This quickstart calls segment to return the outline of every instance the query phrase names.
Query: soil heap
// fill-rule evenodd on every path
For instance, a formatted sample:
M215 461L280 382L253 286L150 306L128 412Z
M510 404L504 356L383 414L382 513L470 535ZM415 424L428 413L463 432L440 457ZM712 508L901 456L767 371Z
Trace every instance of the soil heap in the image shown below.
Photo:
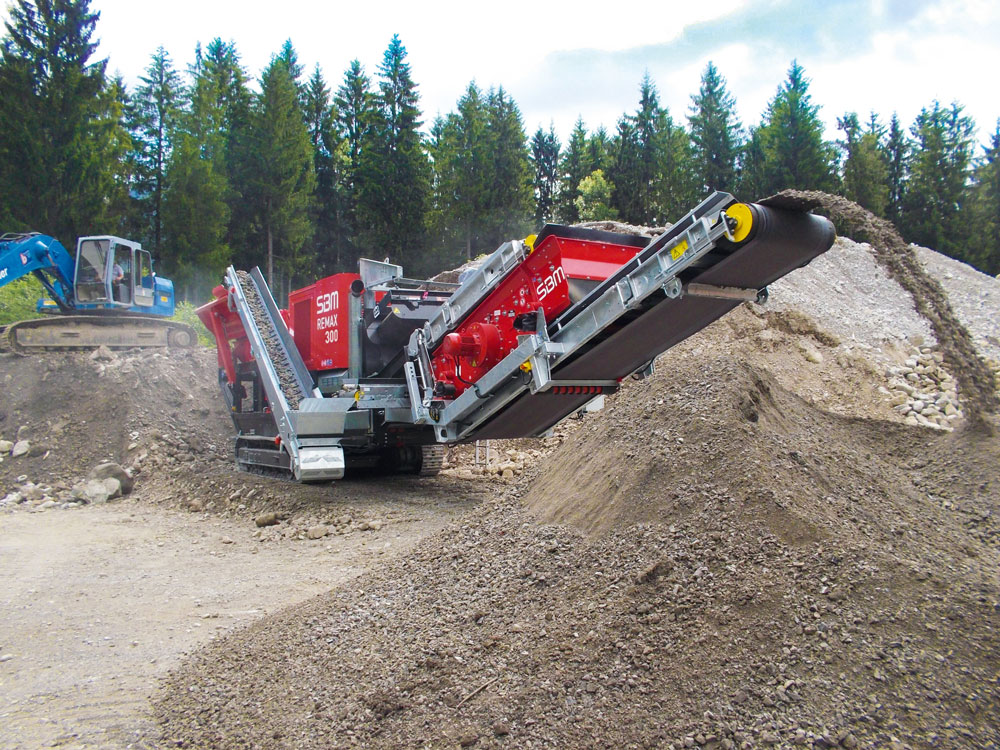
M170 746L309 748L334 747L719 747L962 748L1000 746L1000 522L1000 439L992 429L996 381L940 286L924 273L913 251L855 209L824 196L794 194L785 199L819 202L840 220L859 220L899 299L912 300L936 338L919 356L938 355L954 379L967 420L953 431L906 425L891 405L885 362L912 352L885 350L882 359L795 311L764 312L747 305L660 357L653 378L625 386L605 411L569 421L548 450L504 490L405 557L328 594L218 640L169 677L156 708Z

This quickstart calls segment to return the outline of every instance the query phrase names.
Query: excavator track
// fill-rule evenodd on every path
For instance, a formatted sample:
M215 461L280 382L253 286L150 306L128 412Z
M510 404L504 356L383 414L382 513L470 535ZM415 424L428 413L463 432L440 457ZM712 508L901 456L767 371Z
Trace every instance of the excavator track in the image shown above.
M197 344L197 332L190 326L173 320L137 315L78 315L74 316L58 316L22 321L8 325L0 334L3 345L17 353L25 355L38 352L51 351L86 350L105 346L110 349L145 348L149 347L190 348Z

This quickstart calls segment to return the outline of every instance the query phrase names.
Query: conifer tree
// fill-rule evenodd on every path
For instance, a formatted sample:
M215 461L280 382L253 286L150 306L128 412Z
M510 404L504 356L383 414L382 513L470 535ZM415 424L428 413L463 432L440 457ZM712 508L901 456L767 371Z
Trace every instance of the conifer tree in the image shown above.
M599 169L605 174L613 165L613 144L607 132L606 128L602 125L587 138L586 149L586 155L584 161L588 175Z
M909 146L896 114L893 113L883 147L884 158L887 166L887 182L886 217L898 226L900 221L907 177L908 153Z
M536 207L535 214L535 223L540 226L551 221L554 215L556 194L559 174L558 169L560 145L552 124L547 132L539 127L532 138L531 145L531 155L534 168L534 186Z
M116 148L109 140L118 136L110 118L117 96L108 90L104 60L92 60L98 46L94 33L100 13L91 11L89 0L15 0L10 6L0 58L0 188L0 207L7 227L38 229L73 245L77 235L107 231L107 197L114 189L118 165L107 161Z
M420 122L417 87L412 78L405 48L398 36L393 35L379 68L379 90L372 119L370 145L360 152L357 186L357 212L363 251L387 256L419 272L426 241L425 219L429 205L430 177L429 161L419 132Z
M913 149L907 190L903 205L903 231L905 239L961 259L967 259L968 227L960 218L960 208L966 197L966 187L972 155L974 126L971 119L962 114L962 107L955 102L948 110L935 101L930 108L923 108L912 125Z
M582 117L579 117L574 126L559 164L560 173L556 215L561 222L569 224L579 221L576 199L579 195L579 182L588 175L586 150L587 144L587 134Z
M969 260L980 269L992 275L1000 274L1000 120L998 120L989 142L984 148L984 153L974 170L971 192L970 209L971 223L977 228L970 240Z
M359 233L357 215L357 178L360 173L361 155L370 140L375 100L371 88L371 83L358 60L352 60L344 75L344 79L334 98L338 130L343 135L347 164L342 183L344 205L344 231L348 238L348 254L352 257L357 257L356 241Z
M703 74L698 94L692 97L692 105L688 117L693 149L693 171L699 192L705 192L712 189L732 192L736 187L737 175L736 171L742 142L741 124L737 116L735 99L726 88L726 82L710 60Z
M522 236L529 230L532 213L532 171L521 114L517 106L503 88L490 91L487 100L487 133L492 154L489 179L486 184L487 194L487 247L494 248L510 238Z
M164 195L166 188L166 172L173 137L180 112L181 80L165 49L161 46L154 52L137 89L131 99L128 119L132 134L133 188L139 206L140 222L140 235L145 247L157 257L162 246L163 230L162 212Z
M785 81L769 104L763 121L757 132L763 164L761 165L764 193L769 194L788 188L825 190L831 191L837 186L833 169L835 158L832 146L823 140L823 125L818 116L819 106L812 103L808 90L809 82L797 61L793 61Z
M435 175L435 206L437 211L433 225L435 235L440 239L441 247L445 254L442 260L454 260L460 256L452 252L452 236L462 245L462 258L471 259L474 250L485 247L485 220L489 203L489 182L492 178L491 145L488 136L488 116L486 100L473 80L457 103L457 111L440 120L436 125L432 151Z
M316 177L312 216L314 231L312 243L313 253L324 267L332 271L352 270L354 258L350 256L349 238L346 232L344 188L348 163L346 145L336 129L337 114L318 63L304 89L305 113L310 141L312 145L314 169Z
M879 216L884 216L888 202L888 169L884 156L884 152L879 143L879 133L876 119L871 120L867 132L862 132L857 115L851 112L838 119L838 127L845 132L845 138L840 144L845 156L843 171L842 192L844 196Z
M250 139L252 144L251 157L250 197L257 221L261 227L266 249L268 284L273 283L276 254L286 279L290 279L308 270L311 255L306 247L313 231L309 220L313 193L316 183L313 161L313 151L295 83L286 60L275 56L263 73L260 84L261 90L252 112Z
M231 190L227 175L226 98L220 91L226 81L207 67L199 46L192 72L194 79L186 109L179 117L167 166L163 204L162 269L170 274L181 298L199 299L208 294L216 278L230 260L231 252L227 236L231 213ZM251 265L244 256L239 261L242 266Z

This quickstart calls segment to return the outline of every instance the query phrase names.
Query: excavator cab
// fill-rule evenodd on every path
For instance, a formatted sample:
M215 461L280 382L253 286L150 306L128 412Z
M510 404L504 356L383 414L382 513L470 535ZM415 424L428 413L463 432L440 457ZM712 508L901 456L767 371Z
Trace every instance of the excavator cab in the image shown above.
M78 302L113 307L151 307L154 303L154 281L150 256L138 243L112 236L79 237L77 250L75 295Z

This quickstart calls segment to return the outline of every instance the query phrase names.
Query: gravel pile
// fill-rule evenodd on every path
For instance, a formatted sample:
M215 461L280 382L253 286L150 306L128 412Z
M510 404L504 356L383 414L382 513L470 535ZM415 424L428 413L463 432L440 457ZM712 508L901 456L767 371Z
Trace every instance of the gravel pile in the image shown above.
M984 274L964 263L929 249L914 246L914 251L921 264L944 287L956 315L968 329L981 353L992 360L1000 360L1000 279Z
M889 367L891 406L903 416L906 423L912 426L919 425L949 429L963 416L957 392L957 384L950 374L942 368L944 356L930 347L914 347L903 366Z
M813 379L794 345L761 354L752 339L724 320L663 356L652 380L626 385L604 412L587 415L501 496L472 512L408 556L325 596L212 644L170 677L156 707L168 744L192 747L756 748L761 747L985 747L1000 743L1000 706L992 667L1000 660L1000 529L996 516L998 439L961 431L917 430L892 422L839 417L811 406L776 382L768 370L783 358ZM829 373L824 371L827 388L844 388Z
M870 245L839 236L832 248L805 267L771 285L767 308L779 311L795 311L809 315L821 329L835 333L842 341L866 345L874 356L885 361L892 361L900 348L907 350L914 344L935 343L935 337L927 321L916 311L912 300L876 261Z

